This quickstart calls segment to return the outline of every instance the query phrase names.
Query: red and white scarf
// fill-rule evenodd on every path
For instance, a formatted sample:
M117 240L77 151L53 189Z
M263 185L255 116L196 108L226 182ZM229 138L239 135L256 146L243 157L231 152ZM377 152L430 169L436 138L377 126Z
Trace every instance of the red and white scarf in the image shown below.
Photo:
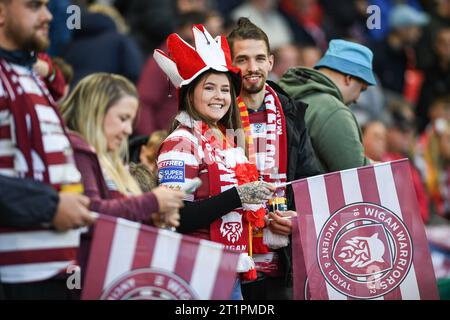
M241 118L246 136L249 153L249 160L253 163L257 164L260 177L264 181L272 183L277 181L281 183L286 182L287 178L287 135L284 115L280 101L276 93L270 86L266 85L265 90L264 102L266 110L265 132L260 136L253 134L247 107L240 96L238 99L238 105L240 110ZM254 230L253 239L253 249L254 253L268 253L269 249L263 242L263 230L259 228ZM273 168L278 168L278 171L275 175L272 171Z
M204 159L208 169L209 187L209 196L215 196L235 186L258 180L258 173L255 165L249 162L242 148L234 146L234 142L226 140L225 133L218 130L213 131L206 123L199 121L194 121L184 112L176 118L185 126L193 128L194 135L201 144L201 150L203 151ZM213 222L210 226L210 240L223 244L227 248L243 253L247 253L250 257L252 254L252 240L253 230L255 226L262 227L264 224L264 219L265 210L263 205L248 205L244 204L242 208L238 208L225 215ZM253 262L245 264L247 272L242 274L243 279L248 280L256 279L256 275Z
M269 182L273 182L280 179L280 182L286 182L287 164L287 138L285 120L281 104L277 95L271 87L266 84L264 102L266 109L266 131L264 137L257 139L253 136L247 108L241 97L238 97L238 102L241 118L246 136L249 153L249 161L258 165L258 170L264 181ZM271 171L274 167L278 168L278 175L274 176ZM255 144L255 140L259 140L259 146Z

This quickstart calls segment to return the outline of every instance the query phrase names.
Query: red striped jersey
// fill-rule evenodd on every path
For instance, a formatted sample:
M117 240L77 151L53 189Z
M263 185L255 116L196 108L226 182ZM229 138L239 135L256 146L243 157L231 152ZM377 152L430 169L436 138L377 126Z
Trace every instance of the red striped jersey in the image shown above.
M233 168L237 162L242 162L246 161L245 154L239 155L238 148L234 148L222 149L219 144L212 145L212 153L215 157L213 160L217 162L221 181L210 181L208 169L208 160L202 147L201 138L194 133L194 129L188 126L189 125L181 125L165 139L161 146L158 158L158 177L159 183L173 189L179 190L196 177L201 178L202 184L193 195L189 195L186 200L194 201L208 198L213 195L210 190L210 183L215 183L220 185L220 191L223 192L237 185L236 177ZM209 238L208 231L204 230L201 236L206 239Z
M74 164L72 156L73 152L55 104L44 84L30 69L0 60L0 174L16 177L28 177L49 183L58 190L63 185L79 183L81 176ZM79 244L79 231L73 230L61 234L44 227L39 229L29 230L0 228L0 273L1 281L7 283L37 281L51 278L75 262L77 249ZM18 117L25 120L26 128L19 132L20 125ZM26 159L30 153L32 166Z

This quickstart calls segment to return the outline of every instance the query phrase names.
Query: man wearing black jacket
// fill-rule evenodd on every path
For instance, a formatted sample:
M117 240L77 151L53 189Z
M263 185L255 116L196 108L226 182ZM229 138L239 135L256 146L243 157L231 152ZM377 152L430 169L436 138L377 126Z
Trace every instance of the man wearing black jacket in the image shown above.
M306 128L304 120L306 105L299 101L295 102L275 83L267 82L267 78L275 60L270 53L270 48L267 36L262 30L245 18L240 18L235 28L228 37L232 57L233 65L240 68L242 72L242 88L238 100L244 129L249 125L252 139L248 143L250 161L255 161L260 175L260 179L274 183L294 180L320 174ZM254 233L254 257L258 267L258 261L260 257L264 257L265 263L271 265L267 270L259 269L257 281L242 284L244 299L292 299L291 278L291 248L285 246L278 250L269 250L257 242L263 232ZM291 220L284 217L296 215L292 191L287 189L288 211L278 212L270 212L267 221L266 226L272 233L286 237L290 235L292 230Z

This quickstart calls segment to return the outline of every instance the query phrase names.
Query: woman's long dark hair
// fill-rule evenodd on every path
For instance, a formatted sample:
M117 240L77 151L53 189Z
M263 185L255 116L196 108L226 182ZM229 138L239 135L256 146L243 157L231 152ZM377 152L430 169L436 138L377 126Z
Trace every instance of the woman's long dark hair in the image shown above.
M231 76L229 73L225 73L229 81L230 85L231 104L229 109L225 115L218 122L216 126L211 120L207 119L201 115L195 110L194 101L194 92L195 88L203 79L211 74L224 74L224 72L220 72L213 70L208 70L188 85L180 90L178 103L179 111L185 111L195 120L199 120L205 122L211 128L220 127L225 130L230 129L237 131L239 128L243 135L243 130L241 118L238 106L237 99ZM179 123L176 119L171 123L170 133L174 131L178 127ZM234 144L237 145L242 140L235 138ZM245 146L241 146L247 151Z

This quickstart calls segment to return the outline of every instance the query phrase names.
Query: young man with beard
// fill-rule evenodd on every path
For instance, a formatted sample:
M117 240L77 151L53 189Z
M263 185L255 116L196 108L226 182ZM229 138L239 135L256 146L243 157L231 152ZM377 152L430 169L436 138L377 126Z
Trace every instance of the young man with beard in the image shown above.
M247 18L240 18L235 28L228 37L234 66L241 68L243 78L241 91L238 101L244 128L246 132L249 158L256 163L261 179L267 182L285 182L318 174L319 172L303 118L307 106L301 102L294 102L274 82L267 82L268 75L273 66L274 59L270 52L270 48L267 35ZM291 278L291 248L286 246L276 251L270 249L262 242L262 234L267 231L254 233L253 238L254 260L262 266L269 264L269 268L260 268L257 280L243 285L244 299L292 299ZM285 216L295 216L293 194L289 188L287 196L289 210L282 212L278 211L269 213L266 226L274 236L290 236L292 229L292 222Z
M72 150L56 105L44 81L32 68L36 61L36 53L47 49L49 42L48 36L49 26L52 17L47 8L49 0L0 0L0 175L42 181L60 193L72 190L80 192L80 174L76 168L72 156ZM66 284L66 268L76 262L77 248L79 244L79 230L71 230L59 234L47 224L36 228L0 228L0 278L6 299L63 299L73 297ZM77 206L73 206L77 215L85 215L75 227L91 224L93 220L85 210L76 210ZM73 198L80 206L86 207L88 203L83 196Z

